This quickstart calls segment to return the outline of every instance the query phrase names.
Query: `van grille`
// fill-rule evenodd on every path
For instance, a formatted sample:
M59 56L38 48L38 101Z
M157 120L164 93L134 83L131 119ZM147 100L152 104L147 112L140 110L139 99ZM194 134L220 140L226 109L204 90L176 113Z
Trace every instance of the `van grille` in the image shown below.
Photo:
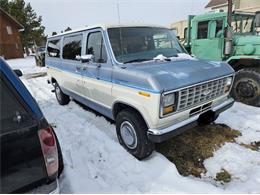
M179 95L178 111L193 107L207 101L209 101L224 94L224 89L227 78L228 77L200 84L180 90Z

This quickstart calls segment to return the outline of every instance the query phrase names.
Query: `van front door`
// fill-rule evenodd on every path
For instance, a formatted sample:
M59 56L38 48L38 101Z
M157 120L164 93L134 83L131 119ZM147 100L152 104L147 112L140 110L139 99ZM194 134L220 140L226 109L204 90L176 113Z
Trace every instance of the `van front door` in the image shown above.
M63 85L67 88L66 89L73 93L80 95L81 94L82 86L82 78L81 73L82 65L78 58L81 54L83 36L81 32L80 34L76 34L70 35L65 36L63 40L63 49L62 56L63 60L62 65L64 72L63 76L65 77L60 79L64 81Z
M89 31L86 37L86 48L85 55L92 55L93 59L84 64L84 71L82 72L83 78L83 84L84 88L89 89L85 91L85 96L87 96L91 103L95 106L100 106L106 109L111 108L112 104L111 92L112 86L112 64L109 59L107 53L106 46L104 42L103 34L101 30L93 30Z
M193 33L195 37L192 38L192 54L193 54L197 57L202 59L215 60L222 60L223 56L224 43L224 39L223 20L221 19L217 20L205 21L202 21L197 23L197 33ZM195 27L194 30L196 29Z

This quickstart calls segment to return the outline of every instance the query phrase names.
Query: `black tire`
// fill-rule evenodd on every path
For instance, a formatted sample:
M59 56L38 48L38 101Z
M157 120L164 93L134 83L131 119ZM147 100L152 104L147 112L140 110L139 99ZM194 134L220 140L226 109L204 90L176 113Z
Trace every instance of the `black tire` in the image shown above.
M237 101L253 106L260 106L260 72L256 69L242 69L236 73L236 75L231 93L231 96Z
M54 84L56 98L57 100L60 105L67 105L70 101L70 97L63 93L60 87L57 82L55 83Z
M64 164L63 157L61 149L59 142L59 139L58 141L55 131L54 133L56 141L57 148L58 154L58 165L59 163L58 172L58 179L62 173L64 169Z
M154 148L154 144L148 140L147 133L148 128L147 127L141 115L134 110L130 109L125 109L118 114L116 118L116 127L117 135L119 142L127 151L138 159L141 160L147 157L153 152ZM130 147L124 140L121 133L121 125L125 123L130 123L132 126L134 130L136 138L135 146Z

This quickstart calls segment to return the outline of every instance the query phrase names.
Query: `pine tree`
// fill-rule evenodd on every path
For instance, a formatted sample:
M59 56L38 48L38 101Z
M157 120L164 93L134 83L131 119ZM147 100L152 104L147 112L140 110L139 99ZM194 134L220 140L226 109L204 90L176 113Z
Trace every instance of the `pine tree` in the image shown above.
M1 9L2 9L8 12L9 6L8 8L9 3L8 0L0 0L0 5Z

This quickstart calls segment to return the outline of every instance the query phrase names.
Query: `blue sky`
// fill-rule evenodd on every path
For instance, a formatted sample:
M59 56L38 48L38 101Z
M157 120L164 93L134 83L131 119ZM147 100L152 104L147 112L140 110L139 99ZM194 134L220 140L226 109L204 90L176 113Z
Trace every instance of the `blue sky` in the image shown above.
M205 12L204 6L210 1L208 0L25 0L26 2L30 2L33 8L37 13L38 15L42 15L43 19L43 24L46 28L46 34L50 35L54 31L59 32L67 28L67 27L76 28L88 25L99 24L114 24L118 23L117 3L119 6L121 23L146 23L163 25L169 27L171 23L182 19L186 19L188 14L197 14Z

